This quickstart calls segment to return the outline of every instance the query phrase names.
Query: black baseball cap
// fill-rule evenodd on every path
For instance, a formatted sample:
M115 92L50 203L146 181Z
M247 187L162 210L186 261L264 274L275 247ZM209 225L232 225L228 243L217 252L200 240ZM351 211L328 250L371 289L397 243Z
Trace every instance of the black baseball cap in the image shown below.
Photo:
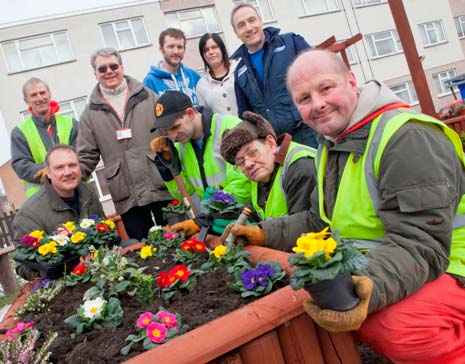
M165 128L170 126L175 120L178 114L183 111L190 107L194 107L190 98L190 97L182 92L174 90L169 90L164 93L157 101L155 105L155 114L156 120L153 126L150 131L151 132L158 128Z

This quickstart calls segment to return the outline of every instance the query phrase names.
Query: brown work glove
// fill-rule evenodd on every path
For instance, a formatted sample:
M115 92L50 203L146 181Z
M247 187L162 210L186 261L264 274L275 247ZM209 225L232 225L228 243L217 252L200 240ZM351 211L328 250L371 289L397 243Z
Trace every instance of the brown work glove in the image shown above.
M162 156L165 160L169 162L172 160L173 156L170 146L168 144L168 137L164 136L160 136L153 139L152 140L150 144L152 151L153 151Z
M47 175L47 169L45 168L40 170L33 175L33 179L39 179L41 185L42 184L43 184Z
M320 326L330 332L342 332L358 330L366 318L368 313L368 307L370 300L373 287L373 282L369 277L363 276L352 276L356 292L361 299L358 305L353 309L346 311L337 311L326 309L323 310L313 303L311 297L303 302L303 306L308 315Z
M183 233L186 237L189 237L199 232L201 227L197 225L194 220L187 220L180 222L173 225L170 228L171 231L179 233Z
M265 242L265 236L263 231L260 226L256 225L249 225L251 224L242 225L235 223L227 225L224 231L220 238L223 243L231 231L234 236L240 240L245 241L245 245L249 245L264 246Z

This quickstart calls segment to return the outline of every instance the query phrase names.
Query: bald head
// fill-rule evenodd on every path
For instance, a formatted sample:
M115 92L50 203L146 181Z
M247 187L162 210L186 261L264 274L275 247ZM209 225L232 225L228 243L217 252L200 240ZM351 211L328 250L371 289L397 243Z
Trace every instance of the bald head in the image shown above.
M287 85L294 102L302 117L304 122L313 129L326 136L336 138L347 126L358 102L358 91L354 74L335 53L322 50L310 50L299 55L288 69L287 80Z

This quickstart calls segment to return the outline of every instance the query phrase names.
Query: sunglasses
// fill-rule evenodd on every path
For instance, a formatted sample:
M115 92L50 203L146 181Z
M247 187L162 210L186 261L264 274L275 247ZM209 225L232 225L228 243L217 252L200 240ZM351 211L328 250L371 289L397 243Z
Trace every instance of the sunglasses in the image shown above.
M118 64L111 64L109 65L103 65L97 68L97 70L98 72L103 74L107 72L108 68L112 71L118 70L117 69L121 66Z

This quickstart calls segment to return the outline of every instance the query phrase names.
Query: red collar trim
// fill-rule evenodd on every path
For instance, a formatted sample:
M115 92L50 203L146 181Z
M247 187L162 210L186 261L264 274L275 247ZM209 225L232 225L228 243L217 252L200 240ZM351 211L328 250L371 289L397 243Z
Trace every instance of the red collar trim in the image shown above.
M381 114L389 110L400 108L410 108L410 106L409 105L402 102L396 102L384 106L372 113L367 116L342 133L341 135L336 138L336 141L343 139L344 137L365 125L376 118L377 117Z

